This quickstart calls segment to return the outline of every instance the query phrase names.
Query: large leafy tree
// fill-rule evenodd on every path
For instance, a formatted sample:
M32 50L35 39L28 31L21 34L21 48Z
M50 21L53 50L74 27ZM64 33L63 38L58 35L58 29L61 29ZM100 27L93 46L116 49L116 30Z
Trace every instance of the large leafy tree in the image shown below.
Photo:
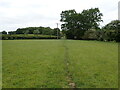
M62 26L61 26L63 31L66 33L67 38L76 39L82 39L83 36L85 32L86 31L92 28L99 29L99 22L103 21L102 20L101 15L102 17L102 12L101 14L98 8L90 8L92 9L84 10L83 9L82 13L78 13L74 10L70 10L62 11L61 16L61 20L59 21L63 22Z
M75 10L65 10L67 11L62 11L61 16L61 20L60 21L65 23L61 25L62 30L67 32L64 33L67 35L67 38L72 38L70 39L74 38L75 33L74 30L75 20L74 19L77 14Z
M101 17L103 16L103 14L99 12L101 11L97 8L93 8L95 9L92 8L91 9L85 10L84 9L82 13L81 13L83 16L83 22L82 20L85 31L86 30L88 30L92 28L99 29L100 22L103 21Z

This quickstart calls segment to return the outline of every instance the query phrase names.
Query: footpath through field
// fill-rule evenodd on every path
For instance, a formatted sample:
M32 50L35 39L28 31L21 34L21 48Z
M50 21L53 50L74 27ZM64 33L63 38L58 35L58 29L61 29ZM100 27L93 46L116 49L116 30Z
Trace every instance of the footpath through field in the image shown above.
M69 58L70 60L69 56L69 52L68 48L66 44L66 39L64 39L63 42L64 52L64 56L65 68L67 81L70 88L76 88L76 85L73 80L72 74L69 70L69 63L70 65Z

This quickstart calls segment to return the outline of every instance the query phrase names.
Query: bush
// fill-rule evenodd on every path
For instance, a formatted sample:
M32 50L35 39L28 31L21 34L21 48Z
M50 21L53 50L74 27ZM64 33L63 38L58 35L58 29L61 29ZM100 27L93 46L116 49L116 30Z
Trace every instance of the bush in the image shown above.
M89 30L85 32L83 38L85 40L97 40L97 38L96 31L92 30Z

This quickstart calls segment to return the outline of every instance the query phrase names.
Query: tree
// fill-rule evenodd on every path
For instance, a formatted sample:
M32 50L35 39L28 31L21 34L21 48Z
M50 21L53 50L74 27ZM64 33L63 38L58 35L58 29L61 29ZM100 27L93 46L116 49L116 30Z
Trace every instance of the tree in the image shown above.
M0 32L3 34L7 34L7 32L5 31Z
M9 35L16 34L16 31L9 31L8 33Z
M42 34L42 31L43 27L38 27L39 33L40 34Z
M88 30L92 28L99 29L100 22L99 24L99 22L103 21L101 17L102 15L103 17L103 14L99 12L101 11L97 8L93 8L95 9L91 8L91 9L85 10L83 10L81 14L83 15L83 20L84 28Z
M16 34L24 34L25 30L24 28L19 28L16 30Z
M29 30L29 34L34 34L34 30L38 29L38 27L27 27L26 30Z
M78 13L74 10L70 10L62 11L61 15L61 19L60 21L64 23L61 25L62 31L63 29L66 34L67 38L74 39L82 39L83 36L85 32L86 31L92 28L99 29L99 22L100 22L103 20L101 19L102 13L101 14L98 8L90 8L92 9L84 10L83 9L82 13Z
M60 21L65 23L61 25L62 31L63 29L65 33L67 37L67 38L74 39L75 33L74 31L75 27L74 29L75 23L75 19L74 19L77 14L75 10L73 9L74 10L70 10L62 11L61 16L61 20Z
M40 33L38 29L37 29L32 32L35 34L39 34Z
M116 30L120 29L120 20L114 20L112 21L103 27L103 29L114 30L118 31Z
M118 42L120 42L120 20L114 20L112 21L103 27L104 30L106 31L105 34L108 40L109 41L113 41L114 40Z
M27 30L23 33L25 34L29 34L29 30Z

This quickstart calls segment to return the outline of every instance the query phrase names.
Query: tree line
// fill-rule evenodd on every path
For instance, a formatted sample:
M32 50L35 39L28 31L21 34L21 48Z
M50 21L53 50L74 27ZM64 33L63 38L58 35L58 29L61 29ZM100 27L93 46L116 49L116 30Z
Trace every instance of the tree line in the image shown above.
M55 28L53 29L49 27L28 27L24 28L19 28L15 31L10 31L7 33L6 31L2 31L1 33L2 35L2 39L6 40L7 39L55 39L60 38L61 35L60 30L59 28Z
M72 10L68 10L62 11L60 15L61 15L61 20L60 20L63 24L61 26L63 34L65 35L67 39L71 39L84 40L92 40L109 41L115 41L119 42L120 40L120 21L118 20L114 20L109 23L103 27L101 29L100 26L100 22L103 22L102 18L103 14L100 12L99 8L90 8L92 9L83 10L81 13L77 13L74 9Z
M58 32L58 36L60 36L60 29L58 28L51 29L50 27L27 27L25 28L19 28L15 31L9 31L8 33L9 35L18 34L34 34L47 35L52 35L57 36L57 30ZM7 32L5 31L0 32L3 34L7 34Z

